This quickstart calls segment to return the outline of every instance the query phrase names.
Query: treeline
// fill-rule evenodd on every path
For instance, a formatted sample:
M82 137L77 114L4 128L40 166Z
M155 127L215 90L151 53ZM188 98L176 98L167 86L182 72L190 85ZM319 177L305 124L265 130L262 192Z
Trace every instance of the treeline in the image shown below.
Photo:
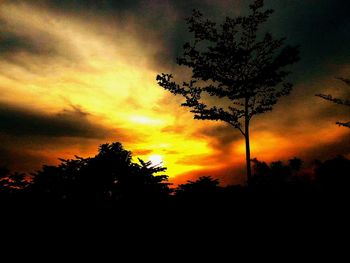
M302 160L295 158L286 163L279 161L269 164L253 159L253 179L249 185L221 186L219 180L209 176L201 177L195 181L190 181L175 188L168 182L168 176L164 174L167 168L154 165L150 162L145 162L140 159L136 163L132 159L132 153L124 149L121 143L117 143L100 145L97 156L89 158L82 158L77 156L71 160L61 159L61 163L56 166L44 166L41 170L29 175L18 173L12 173L4 167L0 167L0 199L39 202L68 202L72 201L87 202L97 202L123 204L131 203L135 204L190 205L196 204L215 205L234 203L238 204L244 201L265 198L288 198L292 199L343 196L349 193L348 188L350 184L350 160L340 156L334 159L322 162L315 161L313 171L305 172Z

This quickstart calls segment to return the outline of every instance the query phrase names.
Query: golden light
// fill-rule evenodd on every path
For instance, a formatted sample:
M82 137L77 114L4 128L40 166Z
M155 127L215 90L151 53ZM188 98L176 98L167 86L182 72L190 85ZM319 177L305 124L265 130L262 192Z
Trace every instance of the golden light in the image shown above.
M148 160L153 164L151 165L163 166L164 164L162 156L158 155L151 155Z
M149 125L157 125L162 124L162 121L158 119L154 119L146 116L133 116L130 118L130 122L131 121L138 124Z
M269 161L273 160L277 157L278 158L284 157L284 155L288 155L291 153L286 149L292 149L294 144L285 138L273 133L264 131L266 132L257 132L252 136L250 141L251 157L266 160L264 161ZM233 146L233 151L236 156L240 156L244 161L245 155L245 141L242 139Z
M172 178L198 170L244 165L245 155L245 143L243 139L230 143L222 149L217 146L216 126L215 122L201 122L193 119L193 115L179 105L179 99L157 85L155 76L159 73L168 71L153 61L164 47L155 34L147 30L131 20L122 23L98 18L91 15L86 20L86 16L64 14L42 7L25 3L17 4L18 1L7 1L0 8L1 29L8 31L36 47L47 51L39 54L24 51L7 54L10 59L1 58L0 63L0 101L12 105L16 105L50 115L56 115L64 110L77 106L87 113L86 117L91 123L108 128L112 132L104 138L60 138L59 143L50 142L40 145L30 145L32 156L45 155L49 161L55 162L58 157L73 158L75 154L83 157L94 156L98 144L120 140L125 148L135 153L135 158L151 161L152 165L161 165L167 167L167 174ZM263 127L274 127L274 129L263 128L251 131L251 157L266 161L301 155L305 151L322 143L329 144L342 138L349 132L345 129L338 129L329 121L323 123L307 122L316 112L322 112L324 104L321 100L315 107L310 107L307 100L298 102L298 107L288 108L289 115L297 116L303 110L301 116L295 126L282 133L275 119L280 116L275 110L271 119L264 117L267 123ZM189 72L180 68L176 75L185 77ZM338 76L348 76L349 68Z

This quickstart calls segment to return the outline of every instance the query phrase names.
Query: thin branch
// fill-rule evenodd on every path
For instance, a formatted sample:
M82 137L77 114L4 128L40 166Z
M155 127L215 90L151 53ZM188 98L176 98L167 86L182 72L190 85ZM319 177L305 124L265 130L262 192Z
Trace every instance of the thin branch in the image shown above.
M350 101L345 99L341 99L332 97L332 95L318 94L314 95L316 96L332 102L337 104L342 105L350 106Z
M350 122L345 123L337 122L335 123L338 124L338 125L350 128Z
M238 129L244 137L246 136L242 129L240 127L236 126L233 126Z

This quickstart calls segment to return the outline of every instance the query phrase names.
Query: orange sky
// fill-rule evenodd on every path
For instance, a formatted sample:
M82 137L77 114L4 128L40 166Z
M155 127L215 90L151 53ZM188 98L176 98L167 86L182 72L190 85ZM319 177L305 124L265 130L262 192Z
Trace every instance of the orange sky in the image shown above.
M72 136L63 134L53 138L47 135L17 135L0 133L0 137L7 151L16 153L15 149L21 146L28 159L20 155L17 159L19 169L39 168L42 162L57 163L57 158L72 158L76 155L85 156L94 155L99 144L106 142L121 141L126 149L133 151L134 155L143 159L161 160L168 169L168 175L173 179L184 174L218 174L229 180L227 174L235 169L238 179L243 172L241 168L244 158L244 142L239 133L221 123L193 120L187 109L180 107L181 98L172 96L158 86L155 80L156 75L161 72L173 72L175 76L185 77L189 73L180 68L167 65L162 66L155 62L159 52L166 50L160 34L153 30L145 28L132 17L125 21L113 20L106 25L107 18L92 15L86 16L55 12L42 6L8 1L0 4L1 30L30 41L33 49L37 49L41 52L29 52L21 50L7 54L0 61L0 103L17 112L26 112L49 119L63 117L64 120L89 128L91 132L85 136ZM314 146L331 145L349 137L349 131L334 125L337 120L331 113L318 121L317 115L328 110L337 117L344 116L344 111L333 108L325 102L313 96L314 90L338 92L342 94L337 82L330 76L322 76L301 84L289 97L283 98L274 111L258 117L252 124L252 156L267 161L290 158L297 156L308 158L313 152L317 153ZM350 76L350 66L344 64L335 68L332 73L344 76ZM312 88L308 92L309 98L296 101L299 95L305 97L302 85ZM33 156L32 163L28 158Z

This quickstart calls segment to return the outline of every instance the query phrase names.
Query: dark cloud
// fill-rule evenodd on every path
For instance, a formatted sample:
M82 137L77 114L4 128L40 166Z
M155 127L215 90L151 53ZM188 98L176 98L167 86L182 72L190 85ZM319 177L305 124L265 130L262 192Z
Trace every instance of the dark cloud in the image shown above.
M10 59L9 55L15 54L19 52L23 52L35 55L55 56L62 55L55 45L52 45L52 43L57 43L57 39L53 35L46 32L37 32L37 35L35 37L27 35L24 33L17 33L12 31L12 26L8 25L7 26L7 22L0 18L0 56L6 56Z
M76 107L72 109L66 109L56 114L51 115L45 114L22 108L11 106L4 104L0 104L0 133L15 136L23 137L27 136L46 137L70 137L93 138L103 138L111 135L112 131L100 125L92 123L86 116L89 114Z
M305 81L306 78L317 77L322 74L330 73L327 65L332 64L340 64L349 62L350 51L349 47L350 43L350 21L349 17L350 1L346 0L340 0L336 1L330 0L317 1L309 0L302 1L282 0L267 0L267 4L276 10L269 24L269 28L274 32L282 36L286 36L289 43L297 44L301 45L301 60L297 65L293 67L294 71L293 78L300 82Z
M175 64L175 59L181 52L183 45L191 36L188 32L184 19L189 16L194 8L200 9L205 15L219 22L227 15L232 16L245 13L251 0L222 0L218 1L210 0L117 0L35 0L28 1L12 0L8 3L18 2L24 2L47 7L55 11L74 15L85 16L90 19L94 16L107 17L111 22L109 26L113 26L113 20L128 24L131 18L133 22L142 26L147 30L154 30L158 35L160 40L165 46L165 50L160 50L156 57L160 66L169 66ZM321 70L327 70L324 62L344 63L348 62L350 54L350 33L350 21L349 17L350 1L346 0L325 0L316 2L312 0L299 1L289 0L266 0L266 7L276 9L267 25L266 29L280 36L285 36L290 44L301 44L301 62L293 68L295 72L293 79L301 82L307 77L311 77ZM28 48L35 51L29 42L25 42L20 39L5 39L2 49L23 48ZM155 35L140 33L146 41L152 43L156 39L147 39Z
M13 170L26 172L30 172L40 168L44 164L56 164L59 157L65 158L65 156L71 158L75 154L90 152L90 148L111 139L124 142L132 140L123 130L113 130L93 122L94 116L83 110L78 106L72 105L70 109L65 109L55 114L47 114L16 106L0 103L0 166L4 165ZM74 153L70 149L75 148Z
M221 151L225 151L229 149L233 143L243 138L240 132L229 125L227 124L223 124L219 126L208 126L196 132L193 136L201 138L205 137L204 138L208 139L209 144L215 149Z
M66 12L80 12L83 10L93 10L94 12L109 13L122 13L126 12L131 13L144 14L144 17L149 17L154 16L156 12L159 12L158 17L162 15L160 12L170 8L175 12L181 11L184 12L190 11L194 8L201 8L217 10L219 8L223 6L228 6L230 1L233 5L234 1L226 0L151 0L35 0L34 3L43 3L59 10L62 10ZM17 0L18 2L22 1Z
M39 51L40 50L27 39L26 38L17 36L13 34L4 32L0 30L1 37L0 38L0 56L2 55L6 55L10 53L15 53L23 50L28 51L31 53L38 53ZM0 19L0 23L2 22Z
M162 41L158 44L164 44L165 48L159 51L155 58L156 62L161 66L170 66L175 63L176 57L180 55L184 43L190 36L184 19L191 15L192 10L196 8L203 11L212 18L221 17L227 11L223 8L232 7L232 11L235 11L239 1L221 0L162 0L63 0L32 0L26 1L16 0L12 0L8 3L14 3L28 2L34 5L38 5L58 13L74 15L85 17L90 21L99 17L104 18L108 21L106 26L110 28L114 26L114 21L123 24L133 23L144 28L144 32L141 31L139 37L143 39L145 43L153 44L156 41ZM159 38L154 39L154 35L145 32L150 30L154 31Z

